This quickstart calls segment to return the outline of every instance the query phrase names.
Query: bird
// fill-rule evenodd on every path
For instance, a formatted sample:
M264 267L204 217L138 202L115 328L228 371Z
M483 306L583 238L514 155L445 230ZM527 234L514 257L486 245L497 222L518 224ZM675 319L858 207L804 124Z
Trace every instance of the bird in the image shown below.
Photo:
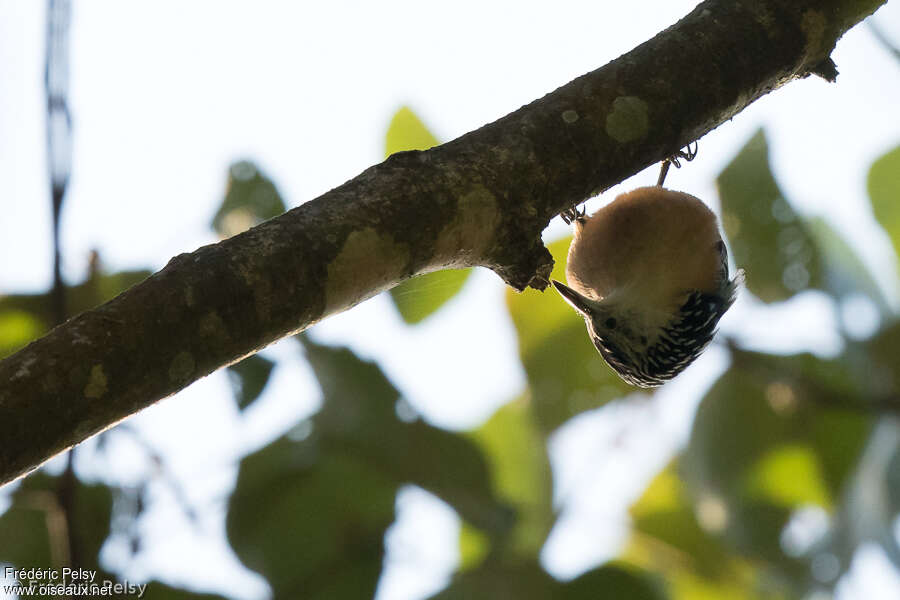
M574 236L568 252L566 271L567 285L554 279L553 285L562 297L585 321L589 337L609 366L627 383L642 388L658 387L678 375L700 355L713 338L719 320L735 301L738 287L743 279L743 270L729 278L727 249L719 233L716 216L701 200L689 194L664 188L660 185L642 187L623 194L590 216L572 209L562 216L574 225Z

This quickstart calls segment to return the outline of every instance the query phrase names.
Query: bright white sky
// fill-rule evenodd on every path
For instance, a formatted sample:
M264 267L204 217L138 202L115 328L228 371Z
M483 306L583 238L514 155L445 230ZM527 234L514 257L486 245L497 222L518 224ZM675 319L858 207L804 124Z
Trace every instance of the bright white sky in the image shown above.
M491 2L463 0L444 5L411 1L363 2L73 0L71 106L75 124L74 172L63 219L65 274L73 284L85 274L89 250L97 247L108 269L162 267L170 257L214 240L207 224L222 198L229 162L252 158L273 178L290 206L312 199L381 160L386 124L397 107L408 103L441 140L449 140L501 116L625 52L685 15L696 3L690 0L608 2ZM900 66L859 26L841 40L834 57L841 74L834 85L812 77L772 93L701 140L699 159L670 175L669 183L716 204L713 179L758 126L767 127L775 173L786 194L805 213L823 215L856 246L898 305L896 270L886 238L873 223L865 194L865 175L870 162L900 141ZM473 427L521 389L524 383L498 277L483 271L439 314L414 330L404 327L385 298L377 298L314 328L319 340L349 344L363 356L376 359L429 421L449 427ZM615 407L578 418L553 439L552 449L563 518L547 546L544 563L557 575L570 577L609 554L624 533L626 496L609 499L610 480L634 494L670 449L683 442L698 395L726 365L724 355L713 349L654 402ZM30 0L0 0L0 121L0 293L46 290L50 282L51 245L45 169L43 77L44 3ZM225 375L216 374L131 420L170 459L175 473L194 482L187 491L198 507L227 494L235 473L226 466L236 455L266 442L315 406L319 392L293 345L278 344L268 351L296 366L277 369L275 383L243 420L231 407ZM147 518L148 548L141 565L122 565L115 543L106 547L105 558L133 578L163 577L174 582L200 581L215 590L250 598L265 592L258 582L226 564L220 511L205 516L199 540L185 533L176 506L164 503ZM389 541L417 560L393 564L379 592L381 600L418 597L439 585L455 561L456 518L438 502L413 489L399 498L400 521ZM811 293L778 308L764 308L744 295L721 326L751 347L783 351L806 349L831 355L840 349L829 304ZM900 582L879 566L877 552L855 569L846 597L896 597ZM137 478L133 461L142 454L123 440L114 466L83 466L87 475L111 471ZM876 18L900 43L900 9L894 0ZM655 167L627 181L622 189L655 182ZM546 239L565 235L565 225L554 221Z

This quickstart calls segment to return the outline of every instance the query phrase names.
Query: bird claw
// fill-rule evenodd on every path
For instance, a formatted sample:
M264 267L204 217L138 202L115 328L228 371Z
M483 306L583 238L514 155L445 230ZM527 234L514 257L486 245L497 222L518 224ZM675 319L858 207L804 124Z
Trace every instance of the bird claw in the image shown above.
M684 150L680 150L662 161L660 174L657 183L658 186L662 186L665 180L670 165L674 165L677 169L681 167L681 160L688 162L692 161L697 155L699 147L699 143L695 141L693 150L689 143Z
M561 213L560 212L560 216L565 223L569 225L577 221L583 221L585 216L585 210L583 206L581 208L577 208L573 207Z
M680 160L684 160L688 162L692 161L697 155L699 147L698 142L694 142L694 148L692 149L689 143L684 150L680 150L670 157L666 159L677 168L681 168Z

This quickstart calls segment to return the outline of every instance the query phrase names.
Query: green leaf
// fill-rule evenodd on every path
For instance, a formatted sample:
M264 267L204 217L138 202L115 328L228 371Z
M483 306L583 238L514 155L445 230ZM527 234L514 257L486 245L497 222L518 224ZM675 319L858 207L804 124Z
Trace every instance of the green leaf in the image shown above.
M384 533L392 521L396 484L351 452L321 451L312 440L301 442L282 439L242 460L236 487L230 501L227 523L227 532L230 543L244 564L264 576L272 587L275 597L297 597L321 599L361 598L374 596L382 561Z
M558 585L539 565L536 561L510 565L491 561L484 564L479 568L456 573L448 587L432 597L432 600L469 600L477 598L504 598L522 600L559 598L554 593Z
M900 145L876 160L872 165L868 174L867 183L868 192L876 218L888 234L892 242L896 253L900 256Z
M692 495L700 522L715 525L709 528L731 551L759 562L773 576L800 587L808 575L809 564L784 554L780 536L794 509L813 503L830 510L843 496L843 491L864 444L870 420L861 416L858 409L865 406L869 368L858 369L855 361L845 358L827 361L808 354L778 356L735 350L731 369L719 379L703 400L697 412L690 441L683 457L682 470Z
M255 354L235 364L229 366L227 370L235 398L241 411L245 409L260 396L268 382L275 363L259 354Z
M741 555L766 566L767 570L801 586L808 575L809 566L803 561L787 555L784 551L781 542L781 535L792 514L792 509L763 500L747 499L730 505L727 515L728 521L724 533L724 539L728 547Z
M632 536L623 555L623 560L655 571L664 577L669 598L688 600L718 600L722 598L740 600L784 598L792 596L784 589L770 585L762 589L762 582L774 581L762 564L755 564L734 553L721 535L730 517L727 508L712 497L699 498L693 505L678 473L685 468L673 462L654 479L630 511L633 519Z
M245 565L265 576L277 597L332 598L373 597L383 561L383 536L394 517L394 500L399 483L393 475L373 467L368 455L344 442L381 424L370 422L365 410L371 406L378 408L395 399L397 393L373 364L360 362L349 351L317 346L306 340L307 350L325 395L325 405L298 442L290 435L242 459L236 487L230 501L226 524L229 542Z
M611 562L583 574L570 582L561 584L560 595L551 597L575 600L593 600L600 597L615 599L644 600L663 600L667 598L661 580L657 577L632 565L618 562Z
M397 417L397 403L404 400L376 364L358 359L349 349L316 344L307 336L300 336L306 355L322 387L324 398L323 410L313 421L323 444L332 445L354 452L369 464L392 477L400 485L408 483L418 485L441 498L457 510L462 518L493 536L504 535L513 524L514 517L508 506L495 498L490 474L485 457L476 444L464 436L433 427L419 420L404 422Z
M826 486L819 462L811 447L797 444L785 444L767 451L749 470L744 477L745 494L749 497L758 497L770 499L779 505L790 507L811 504L827 507L831 505L832 499Z
M827 486L831 497L837 500L843 493L847 482L855 470L861 453L873 424L873 419L871 415L841 411L826 411L820 413L809 425L807 436L815 452L823 480Z
M872 275L856 253L836 231L820 218L813 218L807 222L811 235L824 258L825 276L825 287L833 296L842 297L855 292L863 294L872 300L879 309L882 315L888 315L892 312Z
M88 485L76 480L73 498L74 514L72 520L75 527L75 532L67 532L65 526L64 515L57 499L60 478L38 472L26 477L12 495L12 505L0 517L0 563L8 563L20 568L57 568L61 566L58 561L62 558L59 552L68 547L70 533L78 546L82 568L99 570L99 554L101 546L109 536L112 506L112 494L108 487L98 484Z
M640 498L630 509L632 520L632 538L623 556L629 562L649 568L662 567L664 572L686 570L699 576L713 580L730 579L736 576L735 561L730 559L723 545L699 524L694 509L690 504L678 473L677 463L673 463L657 475Z
M786 600L795 596L785 592L780 592L773 590L771 584L763 589L762 582L756 582L751 578L756 574L751 571L744 575L744 580L711 580L699 577L687 572L679 572L674 574L670 580L669 595L670 600Z
M199 593L184 589L172 587L164 583L157 581L151 581L146 584L147 586L146 590L140 600L226 600L222 595Z
M408 279L391 289L389 293L394 305L403 319L408 324L417 324L435 312L460 291L471 273L471 268L464 269L447 269L424 274Z
M285 211L285 205L274 183L253 163L249 161L234 162L230 167L226 194L222 204L214 216L212 222L212 227L224 238L233 236L263 221L281 214Z
M519 352L528 380L535 417L543 433L549 433L570 418L581 412L601 406L614 399L638 390L623 382L604 361L591 342L582 319L566 304L555 290L549 288L544 292L528 289L521 293L507 290L507 305L518 335ZM547 245L555 261L552 279L564 280L565 259L571 238L566 238Z
M588 572L569 582L560 582L549 576L536 561L509 564L490 562L481 568L457 574L446 589L432 597L433 600L467 600L475 598L530 600L594 600L601 599L662 600L666 598L659 581L649 574L630 565L611 563Z
M868 341L858 345L848 347L848 354L855 351L852 357L864 372L869 396L875 399L896 397L896 390L900 389L900 323L895 322L881 330Z
M900 428L896 419L891 416L880 420L873 428L853 479L847 487L842 510L831 520L828 536L831 543L829 549L838 559L842 569L846 569L861 546L877 544L896 569L900 567L900 547L894 530L898 513L898 505L891 502L897 498L896 488L892 489L900 478L898 455L900 451Z
M721 201L723 226L728 237L735 263L746 271L746 287L765 303L785 300L805 288L823 288L822 260L806 223L796 214L779 188L770 170L767 143L763 130L759 130L718 177L717 184Z
M99 562L100 550L110 534L113 499L112 490L104 484L86 484L80 481L76 481L74 505L75 509L76 533L80 549L85 557L84 565L90 568L99 569Z
M25 343L47 332L55 317L49 292L40 294L19 294L0 296L0 329L7 327L6 333L14 337L29 332L33 334ZM108 274L102 272L98 269L94 269L83 283L66 288L66 301L69 314L74 315L102 304L126 289L150 276L152 272L145 270L125 271ZM4 332L0 330L0 356L2 353ZM3 315L14 314L10 321L3 323Z
M753 430L741 429L740 420L746 416L739 414L734 417L732 426L739 441L755 437L753 431L767 432L763 443L746 462L732 463L732 468L748 466L781 443L791 443L799 439L812 445L825 483L833 500L841 494L846 481L854 468L872 423L869 394L875 393L878 388L875 363L866 345L848 345L844 355L834 360L824 360L808 354L785 356L739 351L733 351L733 368L720 379L701 404L701 411L709 403L711 412L729 410L728 401L734 402L734 410L740 412L744 406L756 404L757 420L751 425L765 429ZM744 381L745 388L733 387L736 380ZM721 468L728 469L728 459L724 459ZM707 425L716 428L714 416ZM733 453L740 455L742 451L736 448ZM745 389L743 397L738 389ZM721 436L727 440L728 432ZM711 452L720 451L710 447Z
M47 527L48 519L59 515L49 515L47 509L53 505L48 502L40 503L41 496L19 488L13 495L13 505L0 516L0 563L8 563L18 567L47 566L52 565L51 544L59 542L51 539ZM53 501L52 492L44 491L44 500ZM45 474L35 474L32 478L40 477L47 478Z
M420 421L404 422L396 416L400 395L376 364L358 359L349 349L319 345L304 335L298 337L323 391L323 408L295 435L291 434L243 460L227 517L228 538L243 563L267 577L275 596L331 599L372 597L383 565L383 535L393 520L394 498L401 485L416 484L448 502L467 521L498 540L510 529L515 518L509 508L494 499L487 464L476 446L461 435L434 428Z
M695 418L691 437L684 459L684 468L697 493L728 497L740 494L741 476L769 449L789 439L790 427L790 411L796 410L797 399L795 390L786 383L774 383L769 388L768 383L748 375L746 370L733 367L720 378L702 401ZM772 409L772 401L784 403L784 407L780 413ZM766 391L774 400L767 401Z
M867 386L865 375L857 373L848 362L837 360L826 361L808 354L780 356L734 350L732 368L721 377L703 399L695 418L691 439L685 454L685 469L696 490L706 490L724 497L726 501L747 499L746 476L770 455L788 446L797 450L798 445L808 450L817 463L806 474L818 473L822 479L806 488L804 495L809 498L824 494L823 483L828 489L826 506L831 504L840 490L854 460L861 450L867 430L866 419L856 412L864 405L862 390ZM766 499L775 503L794 493L801 480L785 476L779 480L780 490L771 479Z
M385 137L385 158L396 152L414 150L425 150L439 144L438 140L428 129L415 113L408 107L404 106L397 111L392 118Z
M508 541L510 552L515 555L536 560L555 520L552 504L552 476L545 441L535 421L531 403L524 397L502 406L486 423L470 434L470 438L480 447L489 464L496 494L515 508L517 519Z
M46 331L45 325L38 319L30 313L20 310L7 310L0 313L0 358L11 354L42 334Z
M475 528L463 521L461 525L459 540L459 549L460 559L458 567L460 571L468 570L476 567L481 564L488 555L491 548L490 539L479 530Z

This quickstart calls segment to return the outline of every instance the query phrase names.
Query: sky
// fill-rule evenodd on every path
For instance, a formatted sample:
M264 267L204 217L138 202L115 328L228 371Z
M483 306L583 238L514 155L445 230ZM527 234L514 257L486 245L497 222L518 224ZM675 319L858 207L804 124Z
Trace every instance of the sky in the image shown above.
M64 276L73 284L85 276L90 250L98 249L106 269L160 268L173 256L216 240L208 225L223 196L229 163L251 158L273 179L290 207L314 198L381 160L387 121L400 106L409 105L440 140L447 141L494 120L622 54L692 10L693 1L575 2L335 2L75 0L71 33L71 106L74 122L73 174L63 217ZM713 179L758 127L766 127L775 176L787 196L803 214L823 216L857 248L897 308L900 304L894 261L888 240L874 222L865 193L865 175L871 162L900 141L900 66L862 26L842 38L833 56L840 72L836 85L811 76L773 92L700 140L700 156L686 168L671 172L667 183L717 205ZM385 297L380 296L314 327L318 341L348 344L363 357L377 360L419 413L432 423L456 429L476 426L525 386L513 329L504 308L502 283L492 272L480 271L442 312L414 329L405 327ZM607 556L624 535L627 500L685 439L696 399L728 365L725 354L714 347L652 402L619 403L572 420L550 443L561 521L548 543L543 561L553 573L567 578ZM0 0L0 235L0 293L42 292L50 286L51 250L46 178L43 87L44 3L30 0ZM230 406L228 382L220 372L145 411L130 422L170 460L176 474L196 481L189 492L197 503L224 496L234 481L233 459L284 432L286 425L316 409L319 391L295 347L281 342L265 351L292 366L279 368L264 397L243 418ZM420 490L409 489L398 498L399 521L387 540L419 558L390 566L379 591L379 600L419 597L440 585L457 559L452 544L458 523L450 510ZM260 582L235 566L224 580L217 574L230 556L221 537L221 511L208 515L199 541L170 536L178 511L170 499L146 523L151 541L141 565L121 565L135 577L161 576L175 583L199 579L219 590L254 599L265 591ZM743 295L720 326L749 348L783 352L809 350L827 356L841 351L834 315L823 297L810 292L772 309ZM140 449L124 435L114 465L79 465L86 476L100 476L105 469L133 478ZM588 203L589 211L626 189L656 182L654 166ZM875 19L900 45L900 6L893 0ZM871 572L885 574L877 553L862 561L847 585L864 586ZM611 500L595 484L613 478L625 482L626 494ZM567 234L565 224L555 219L544 236L549 241ZM121 554L112 542L103 552L111 565ZM185 563L184 544L206 561ZM201 413L207 426L198 433L191 423ZM900 590L900 582L884 575L888 590ZM878 324L861 320L861 335ZM444 540L423 547L421 538ZM627 441L611 452L612 439Z

